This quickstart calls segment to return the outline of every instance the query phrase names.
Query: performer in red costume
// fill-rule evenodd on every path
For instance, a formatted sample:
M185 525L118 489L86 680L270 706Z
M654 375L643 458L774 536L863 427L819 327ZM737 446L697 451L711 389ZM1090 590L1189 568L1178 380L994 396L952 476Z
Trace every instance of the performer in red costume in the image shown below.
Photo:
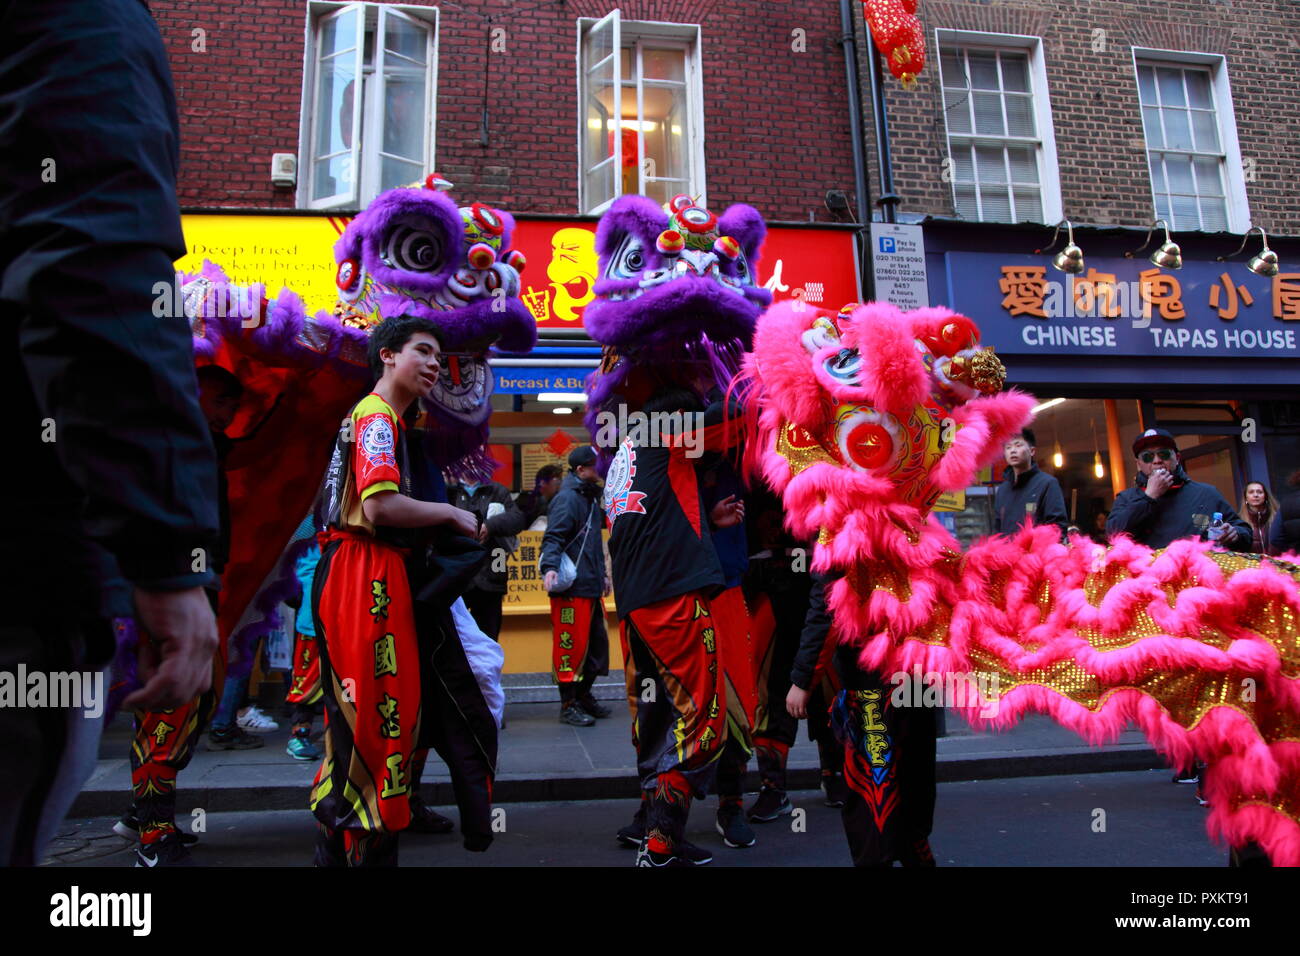
M725 582L712 544L692 456L694 452L725 448L728 429L721 400L706 409L695 391L669 385L656 392L643 408L650 424L641 440L631 436L622 443L606 477L604 504L611 527L610 545L617 609L628 654L629 685L637 691L634 733L644 800L645 832L637 856L637 866L658 867L707 862L711 858L683 840L691 799L707 792L732 724L744 722L744 715L728 715L729 708L742 708L742 702L728 694L719 651L717 625L710 602ZM660 428L660 414L676 422Z
M421 501L409 496L410 476L406 472L405 413L437 380L441 350L435 324L423 318L399 317L382 321L370 334L370 366L380 373L374 391L355 406L337 444L338 472L330 477L329 522L314 583L313 601L326 707L325 757L313 787L311 806L321 826L315 861L320 866L397 865L397 834L410 824L409 790L414 784L412 761L420 734L421 668L411 590L405 560L416 541L415 529L447 525L470 537L478 532L474 516L445 504Z

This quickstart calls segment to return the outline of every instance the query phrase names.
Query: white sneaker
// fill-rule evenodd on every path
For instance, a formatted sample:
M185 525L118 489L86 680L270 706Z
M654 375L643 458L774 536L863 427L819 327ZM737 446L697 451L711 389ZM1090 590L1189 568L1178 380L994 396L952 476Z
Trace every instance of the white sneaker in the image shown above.
M237 725L247 732L259 734L271 733L279 729L279 724L254 705L249 707L237 717Z

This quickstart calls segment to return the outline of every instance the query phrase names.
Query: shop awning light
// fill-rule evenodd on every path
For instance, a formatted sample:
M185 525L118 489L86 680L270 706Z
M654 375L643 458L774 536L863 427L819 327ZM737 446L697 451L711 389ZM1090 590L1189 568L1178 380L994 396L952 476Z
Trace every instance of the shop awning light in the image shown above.
M1032 413L1036 414L1044 410L1055 406L1065 402L1066 398L1061 397L1048 400L1037 405L1032 408Z
M1145 249L1150 242L1152 234L1157 226L1163 225L1165 230L1165 241L1149 258L1150 262L1159 267L1174 270L1182 269L1183 261L1180 247L1170 239L1168 222L1163 219L1157 219L1151 226L1143 243L1139 248L1125 254L1126 258L1134 258L1136 254Z
M1221 262L1241 253L1244 249L1252 232L1258 230L1261 236L1263 244L1261 252L1251 258L1247 264L1247 268L1255 274L1266 277L1272 277L1277 275L1279 271L1279 260L1277 254L1269 248L1266 234L1263 228L1258 226L1252 226L1247 232L1240 247L1229 256L1219 256L1216 260Z
M573 413L573 409L569 407L557 407L552 410L554 414L561 415L568 415Z
M1058 270L1065 273L1075 275L1082 273L1085 269L1083 254L1080 248L1074 243L1072 223L1068 220L1062 220L1056 227L1052 238L1047 247L1035 250L1035 254L1042 254L1048 251L1055 245L1061 226L1066 226L1068 231L1068 241L1064 249L1053 257L1052 264Z
M582 393L550 392L542 392L537 395L537 401L542 402L560 402L585 404L586 400L586 395Z

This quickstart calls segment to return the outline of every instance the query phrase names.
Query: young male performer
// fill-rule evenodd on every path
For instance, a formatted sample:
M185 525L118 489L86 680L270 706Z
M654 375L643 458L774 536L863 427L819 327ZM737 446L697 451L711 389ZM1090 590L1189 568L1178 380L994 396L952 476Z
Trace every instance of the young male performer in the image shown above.
M691 798L706 793L728 735L728 697L711 600L722 588L725 579L711 540L694 461L699 451L724 448L728 427L720 400L706 411L699 396L688 389L666 385L642 407L651 424L645 441L624 440L605 478L604 506L611 525L610 549L617 608L637 710L634 729L645 809L645 832L637 856L637 866L662 867L709 860L691 852L683 839ZM675 422L660 427L660 415L677 416Z
M310 805L322 828L316 850L317 866L397 865L397 835L411 823L410 788L417 783L411 761L420 736L422 663L417 641L414 609L405 558L418 541L414 529L445 526L475 538L478 524L472 515L449 505L411 498L405 446L406 413L418 397L436 385L441 349L434 324L419 317L393 317L373 328L369 343L370 364L378 380L373 391L355 406L339 440L328 505L329 517L313 587L313 603L326 709L325 757L314 784Z

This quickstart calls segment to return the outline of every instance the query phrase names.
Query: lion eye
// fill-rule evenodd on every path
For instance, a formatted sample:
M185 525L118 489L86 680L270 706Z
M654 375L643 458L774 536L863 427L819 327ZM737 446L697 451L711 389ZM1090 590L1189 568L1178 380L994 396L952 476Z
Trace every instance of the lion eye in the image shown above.
M405 271L420 272L436 272L443 264L443 244L441 238L429 230L399 224L388 236L383 249L383 260L391 267Z

